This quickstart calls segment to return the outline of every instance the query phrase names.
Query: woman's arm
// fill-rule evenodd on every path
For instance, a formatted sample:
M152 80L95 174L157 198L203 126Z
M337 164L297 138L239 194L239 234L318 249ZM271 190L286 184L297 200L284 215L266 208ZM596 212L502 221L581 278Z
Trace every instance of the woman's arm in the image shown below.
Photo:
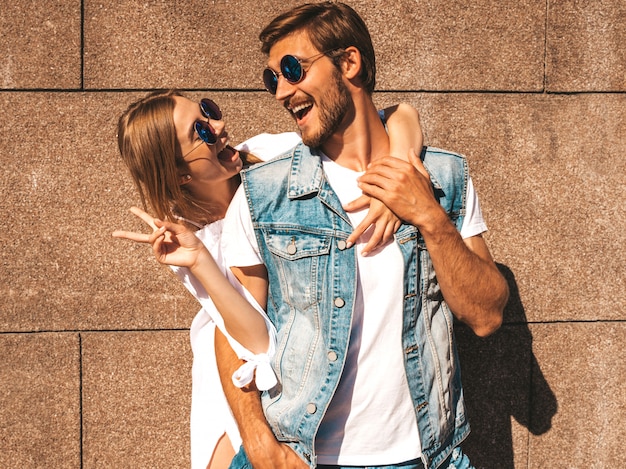
M390 155L408 162L410 151L420 151L423 144L423 137L417 109L405 103L401 103L387 108L382 111L385 120L390 141ZM390 241L401 224L400 219L396 216L379 200L364 195L343 207L348 212L360 210L369 205L369 210L368 214L347 239L348 246L352 246L358 239L371 225L375 225L374 231L369 241L362 251L363 256Z
M390 155L409 162L409 153L412 149L419 153L423 144L423 134L420 123L418 110L405 102L383 109L390 142Z
M115 231L112 237L127 239L137 242L151 244L156 258L161 264L174 265L189 268L192 274L198 279L209 295L223 319L227 331L234 339L253 353L263 353L268 350L269 336L264 318L231 284L222 272L207 249L195 234L182 225L155 219L139 208L133 207L130 211L153 228L152 235L123 231Z

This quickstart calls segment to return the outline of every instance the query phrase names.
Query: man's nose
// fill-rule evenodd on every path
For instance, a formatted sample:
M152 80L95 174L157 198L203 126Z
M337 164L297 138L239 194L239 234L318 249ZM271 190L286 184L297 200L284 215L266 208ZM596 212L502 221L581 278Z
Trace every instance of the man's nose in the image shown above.
M284 76L280 75L277 81L277 90L275 96L277 100L281 101L285 99L293 94L295 90L295 85L290 83Z

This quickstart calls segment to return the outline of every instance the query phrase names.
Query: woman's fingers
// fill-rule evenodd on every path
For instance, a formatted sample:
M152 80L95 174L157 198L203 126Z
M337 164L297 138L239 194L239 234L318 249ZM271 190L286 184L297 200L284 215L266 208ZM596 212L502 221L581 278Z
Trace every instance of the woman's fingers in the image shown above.
M141 209L137 207L131 207L130 210L134 215L141 219L147 224L153 228L153 230L157 230L158 228L156 224L155 225L156 219Z
M150 243L149 236L151 235L146 234L127 231L117 230L112 233L112 236L115 238L127 239L129 240L141 243Z

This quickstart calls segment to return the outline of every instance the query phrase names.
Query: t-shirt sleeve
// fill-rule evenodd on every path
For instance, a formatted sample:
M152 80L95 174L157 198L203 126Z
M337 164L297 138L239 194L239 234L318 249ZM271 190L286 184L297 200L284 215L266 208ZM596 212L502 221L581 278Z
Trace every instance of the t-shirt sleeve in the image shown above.
M258 312L264 319L269 337L269 343L268 350L264 353L255 354L236 341L230 334L227 329L223 318L210 297L202 285L192 273L185 267L171 266L172 270L179 278L188 290L194 295L201 305L203 311L225 336L236 355L245 362L233 374L233 383L238 387L242 387L255 380L256 385L259 390L269 390L277 383L276 377L271 367L271 361L276 351L276 330L263 309L256 301L254 297L238 281L234 275L227 270L225 275L233 286ZM193 334L198 331L192 329L191 334L192 345L197 338Z
M476 191L475 191L471 177L470 177L467 184L466 201L466 212L460 233L463 239L478 235L488 230L487 226L483 217L480 205Z
M227 268L234 267L244 267L263 264L260 254L254 231L250 213L242 184L236 192L227 211L225 218L221 241L222 252L224 257L224 261Z
M265 161L282 154L294 147L301 141L300 135L295 132L286 132L277 134L264 133L256 135L236 146L237 150L245 151L252 154Z

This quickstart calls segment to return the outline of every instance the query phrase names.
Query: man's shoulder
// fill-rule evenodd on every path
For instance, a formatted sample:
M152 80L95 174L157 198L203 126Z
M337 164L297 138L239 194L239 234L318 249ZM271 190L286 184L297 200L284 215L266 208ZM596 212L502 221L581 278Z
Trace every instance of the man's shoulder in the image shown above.
M279 171L280 168L285 167L290 167L295 150L303 144L299 142L296 146L289 148L289 149L266 161L258 163L242 171L242 172L248 176L255 174L263 174L269 172Z
M438 159L442 160L447 159L453 161L457 160L461 162L466 160L466 157L464 155L452 151L428 146L424 146L422 152L422 160L430 159L428 160Z
M241 172L242 185L246 193L251 194L263 194L261 198L266 200L282 197L283 193L288 185L289 178L292 171L293 160L296 149L302 144L300 144L295 147L286 151L270 160L256 164L246 169Z
M468 168L466 158L461 154L441 149L428 147L422 150L421 158L433 184L434 189L441 205L450 213L462 213L465 206L465 198L469 176Z
M427 170L431 173L458 173L464 177L464 173L467 172L467 160L465 156L461 154L447 150L431 147L423 147L420 157L424 164Z

